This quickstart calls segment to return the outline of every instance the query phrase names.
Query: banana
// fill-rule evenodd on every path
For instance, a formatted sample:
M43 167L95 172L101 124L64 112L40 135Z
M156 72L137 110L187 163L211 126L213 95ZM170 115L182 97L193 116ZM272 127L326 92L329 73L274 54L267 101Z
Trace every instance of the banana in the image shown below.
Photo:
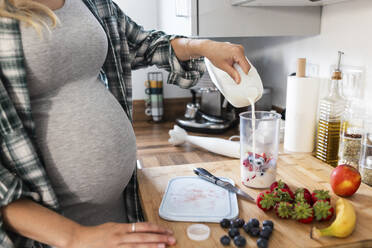
M353 205L347 200L343 198L339 198L336 203L336 217L332 224L328 227L323 229L318 229L315 227L313 227L310 234L311 238L315 237L328 236L332 236L342 238L349 236L353 231L355 227L356 223L356 214Z

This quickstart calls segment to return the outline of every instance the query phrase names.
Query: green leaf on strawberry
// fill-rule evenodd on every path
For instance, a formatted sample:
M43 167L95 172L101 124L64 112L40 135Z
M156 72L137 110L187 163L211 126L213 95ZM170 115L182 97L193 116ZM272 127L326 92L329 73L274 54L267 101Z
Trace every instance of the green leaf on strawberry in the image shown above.
M276 202L273 195L270 191L265 191L267 192L262 192L257 196L256 203L258 207L264 211L268 211L268 210L272 209Z
M289 189L275 189L273 192L274 197L276 202L293 202L294 198L294 196L291 190Z
M295 202L304 202L309 204L312 205L312 198L311 194L309 190L305 188L297 188L295 192L294 197Z
M285 219L291 218L293 209L293 204L292 204L288 202L280 202L275 205L275 211L278 217Z
M326 221L332 218L332 217L334 213L334 209L328 201L324 200L318 200L313 206L315 219L318 221Z
M314 203L319 200L325 200L329 202L330 202L330 198L329 191L327 190L314 190L312 194L312 202Z
M292 218L302 223L309 223L313 221L314 215L313 209L310 205L310 204L304 202L300 202L295 204L294 209L292 214Z

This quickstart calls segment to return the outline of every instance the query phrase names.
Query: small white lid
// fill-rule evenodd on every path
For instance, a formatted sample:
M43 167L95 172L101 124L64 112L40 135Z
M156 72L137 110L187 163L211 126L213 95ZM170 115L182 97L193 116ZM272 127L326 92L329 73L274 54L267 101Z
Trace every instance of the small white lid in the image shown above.
M210 229L207 225L201 224L191 224L187 229L187 234L190 239L196 241L202 241L208 239L210 235Z

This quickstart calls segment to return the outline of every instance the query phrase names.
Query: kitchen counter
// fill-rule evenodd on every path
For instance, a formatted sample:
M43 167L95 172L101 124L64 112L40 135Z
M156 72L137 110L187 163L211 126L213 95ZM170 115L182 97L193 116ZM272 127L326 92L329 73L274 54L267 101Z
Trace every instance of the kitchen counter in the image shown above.
M176 247L185 247L190 248L195 247L221 247L219 238L227 233L218 224L210 223L206 224L211 228L211 235L209 239L205 241L199 242L192 241L187 238L186 229L191 223L183 222L172 222L161 219L158 214L159 207L168 182L172 177L181 176L194 175L191 168L198 167L203 167L217 176L223 176L228 177L234 180L238 187L242 189L255 198L261 190L256 190L243 186L240 182L240 164L238 159L234 160L226 160L214 162L172 166L164 166L156 168L145 168L138 171L139 185L139 189L144 212L147 220L164 226L172 229L175 233L178 243ZM357 225L352 235L344 239L325 237L318 240L310 240L309 233L312 225L299 223L293 220L283 220L278 218L273 211L265 213L261 210L253 203L238 198L240 216L246 220L250 218L258 218L261 222L266 219L270 219L274 221L275 229L269 243L269 247L372 247L372 231L371 227L372 219L372 188L364 184L362 184L356 194L349 198L357 212ZM329 182L329 178L332 167L316 159L312 156L308 154L280 154L278 162L278 174L277 179L281 179L288 183L291 188L306 187L311 190L318 189L326 189L331 191ZM247 247L256 247L256 238L250 238L246 233L242 234L247 238ZM313 224L319 227L324 227L330 224L330 221L325 223L319 223L314 221ZM332 194L332 203L334 206L338 197Z
M137 156L143 168L162 166L187 164L205 162L209 162L229 160L231 158L218 155L189 144L185 144L180 146L175 147L168 142L169 136L168 131L173 128L174 122L165 122L157 123L150 121L135 121L133 125L137 140ZM221 138L228 138L234 135L239 135L239 131L237 127L235 127L223 134L219 134L209 135L189 132L190 135L209 136Z

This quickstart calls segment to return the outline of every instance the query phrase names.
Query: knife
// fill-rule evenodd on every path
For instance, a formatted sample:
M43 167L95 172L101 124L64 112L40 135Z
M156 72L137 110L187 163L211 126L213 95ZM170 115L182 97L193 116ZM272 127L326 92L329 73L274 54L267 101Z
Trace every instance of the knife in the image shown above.
M229 191L237 194L248 200L255 202L255 199L240 189L239 189L235 187L230 183L219 179L203 168L194 168L193 170L195 174L202 178L203 179L215 184L228 190Z

